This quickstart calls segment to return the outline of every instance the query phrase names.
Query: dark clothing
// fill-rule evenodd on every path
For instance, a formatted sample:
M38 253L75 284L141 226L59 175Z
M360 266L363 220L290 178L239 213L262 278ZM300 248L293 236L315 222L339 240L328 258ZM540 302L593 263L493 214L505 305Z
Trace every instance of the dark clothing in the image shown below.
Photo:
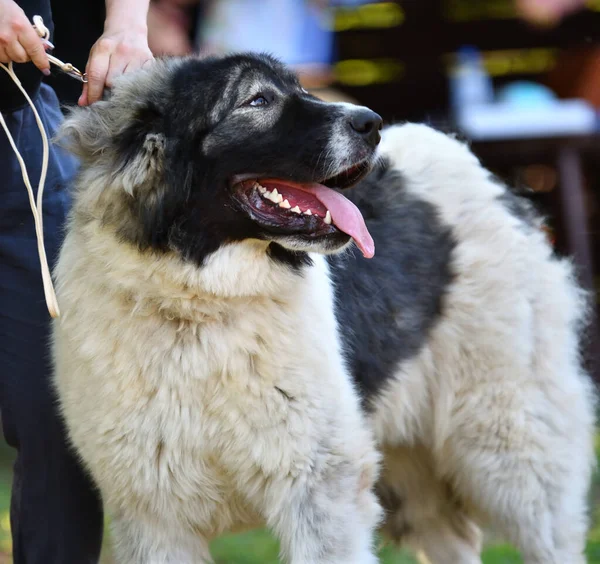
M27 103L22 94L5 71L0 68L0 112L5 112L24 107ZM14 63L14 69L22 84L32 99L37 93L44 75L31 62L22 64ZM53 30L53 26L51 6L49 0L16 0L16 2L24 11L31 23L34 15L38 15L42 17L44 21L44 25L50 30L52 40ZM0 153L1 157L5 156Z
M70 63L83 72L85 69L90 51L93 45L103 33L104 22L106 13L104 0L52 0L55 31L52 40L56 47L52 53L63 61ZM62 104L75 105L82 92L82 83L52 68L52 76L44 78L44 82L52 86Z
M51 368L49 358L49 333L50 321L45 302L33 218L18 162L3 131L0 129L0 267L0 409L3 431L7 442L17 450L11 505L11 523L15 564L92 564L98 561L101 547L103 520L101 502L87 475L82 471L72 450L67 447L64 430L51 389ZM67 186L76 170L78 162L52 144L44 197L44 230L47 254L51 268L57 256L68 206ZM31 109L27 106L22 110L2 114L26 163L32 184L36 191L42 162L41 140ZM56 96L50 87L34 80L27 83L37 91L34 101L49 137L54 135L62 117ZM27 2L32 13L40 13L40 6L47 6L47 2ZM5 103L7 99L4 82L0 82L0 94ZM21 99L15 98L16 105L22 105Z

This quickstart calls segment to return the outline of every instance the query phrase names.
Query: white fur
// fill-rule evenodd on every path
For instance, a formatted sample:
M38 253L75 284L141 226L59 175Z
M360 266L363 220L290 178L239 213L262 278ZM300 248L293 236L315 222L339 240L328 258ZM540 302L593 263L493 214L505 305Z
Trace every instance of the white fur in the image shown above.
M371 488L377 476L378 455L341 356L326 263L321 256L314 256L315 265L301 277L268 259L264 242L250 241L221 248L199 270L174 256L143 253L120 242L96 220L86 224L77 206L56 271L62 315L54 330L56 383L71 438L98 485L113 520L117 562L153 564L209 562L208 542L219 533L266 524L279 536L285 556L294 564L370 564L375 562L371 536L381 513Z
M377 455L341 358L326 262L314 255L315 265L301 277L267 259L264 242L252 241L223 247L200 270L171 255L144 254L118 241L89 210L96 194L106 193L89 173L57 267L58 296L63 316L55 326L56 382L71 438L94 477L113 516L119 562L148 564L208 562L208 541L219 533L265 523L280 536L285 554L293 564L374 563L370 535L380 512L370 490L377 474ZM371 421L386 461L379 487L403 501L396 514L389 515L385 527L393 535L398 530L434 564L474 564L480 561L480 533L475 523L492 521L522 550L527 564L582 564L586 529L585 500L592 464L593 405L591 384L579 366L576 327L585 305L568 262L553 259L542 232L524 228L496 198L503 192L463 144L423 126L405 125L386 130L381 150L406 177L407 189L434 205L457 241L451 264L456 277L444 300L442 316L419 355L397 368L396 377L374 403Z
M385 451L383 484L403 500L401 514L389 517L388 527L401 518L409 544L424 551L433 564L463 564L479 562L480 541L472 521L493 524L521 549L526 564L579 564L585 561L583 554L587 527L586 498L593 462L594 401L590 380L582 370L578 353L578 326L586 306L584 297L575 282L571 263L551 257L551 250L541 229L524 229L497 198L505 190L496 184L465 145L427 127L413 124L387 129L380 150L406 178L408 190L434 205L443 223L451 227L456 243L452 258L453 283L444 300L442 317L417 357L399 366L394 380L375 402L373 419L377 438Z

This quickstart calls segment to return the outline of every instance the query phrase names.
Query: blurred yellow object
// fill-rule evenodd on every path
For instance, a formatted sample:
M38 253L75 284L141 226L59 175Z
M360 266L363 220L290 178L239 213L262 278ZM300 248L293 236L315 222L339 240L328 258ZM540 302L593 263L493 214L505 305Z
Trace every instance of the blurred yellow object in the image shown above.
M463 22L502 19L512 19L516 17L516 11L513 0L489 0L474 2L471 0L447 0L445 7L445 14L448 19L455 22Z
M556 64L559 50L550 48L532 48L530 49L516 49L489 51L482 52L483 63L488 74L493 77L505 76L515 74L540 74L545 73L553 69ZM456 53L452 53L445 56L444 58L447 69L451 72L455 65L456 57Z
M4 513L0 519L0 529L4 532L10 532L10 515L8 511Z
M0 520L0 553L12 554L12 541L10 531L11 531L10 522L10 515L8 511L1 515Z
M335 8L333 12L333 30L337 32L345 31L353 29L365 29L390 28L399 26L405 21L405 14L401 6L393 2L383 2L363 5L356 7L343 7Z
M553 68L556 61L556 55L557 51L553 49L538 48L536 49L506 50L483 53L484 64L488 72L491 76L499 76L511 74L537 74L545 72Z
M341 84L351 86L364 86L375 84L389 83L399 80L404 75L404 66L402 62L392 59L350 59L340 61L336 63L334 69L336 80Z

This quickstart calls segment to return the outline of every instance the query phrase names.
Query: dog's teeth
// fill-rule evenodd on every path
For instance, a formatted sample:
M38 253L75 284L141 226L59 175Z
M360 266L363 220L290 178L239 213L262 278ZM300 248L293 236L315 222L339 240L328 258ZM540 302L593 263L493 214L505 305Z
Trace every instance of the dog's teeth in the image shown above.
M267 191L267 189L263 186L259 184L258 185L258 189L260 193L264 195Z
M262 193L263 197L267 199L271 199L271 192L265 189L264 193L263 191Z
M310 209L307 209L304 213L306 215L310 215L308 216L312 215L312 213Z
M289 211L291 211L295 213L300 214L302 213L299 207L297 206L296 206Z
M276 188L268 195L268 197L272 202L277 204L283 201L283 197L278 192Z
M279 203L279 206L286 209L290 209L291 207L291 205L287 199Z
M325 217L324 220L324 222L327 224L331 224L332 222L331 214L330 213L328 209Z

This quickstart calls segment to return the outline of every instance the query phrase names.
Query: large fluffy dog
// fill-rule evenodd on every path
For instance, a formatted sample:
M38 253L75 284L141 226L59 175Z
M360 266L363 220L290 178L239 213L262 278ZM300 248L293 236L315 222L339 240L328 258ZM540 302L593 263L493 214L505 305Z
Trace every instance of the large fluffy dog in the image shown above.
M72 441L97 482L113 518L119 563L195 563L209 560L208 540L221 532L265 523L280 537L285 556L296 564L373 563L372 534L381 514L372 486L386 511L384 530L393 538L423 550L434 564L479 563L480 536L475 521L490 520L520 547L528 564L580 564L586 531L585 499L592 463L593 402L591 386L579 363L579 339L586 305L568 262L554 258L532 210L492 178L463 144L423 126L407 125L386 129L373 173L343 193L357 204L376 243L376 258L366 261L354 247L336 256L353 239L366 257L373 253L373 243L358 209L330 186L347 188L363 178L374 163L381 119L366 108L320 102L306 93L286 69L268 57L239 56L222 59L166 61L119 81L109 100L73 112L62 135L82 160L70 225L56 274L62 317L55 327L56 384ZM373 435L385 458L380 479Z

